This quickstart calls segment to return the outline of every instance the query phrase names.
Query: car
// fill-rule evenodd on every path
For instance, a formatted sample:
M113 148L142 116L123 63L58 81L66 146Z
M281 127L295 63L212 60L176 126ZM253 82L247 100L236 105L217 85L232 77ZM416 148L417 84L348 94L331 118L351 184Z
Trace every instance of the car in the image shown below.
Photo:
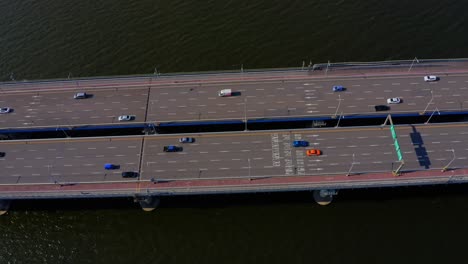
M224 90L220 90L218 93L218 96L221 97L229 97L233 95L233 93L231 89L222 89Z
M313 65L312 69L313 71L318 70L322 70L323 69L322 66L318 65Z
M168 146L164 146L163 149L164 152L179 152L183 150L183 148L178 146L170 145Z
M130 121L134 119L134 116L128 115L122 115L118 117L118 121Z
M119 167L119 165L111 164L105 164L104 167L105 170L111 170L118 169Z
M122 172L122 174L121 174L123 178L135 178L139 176L139 173L137 172L129 171L125 171L127 172Z
M397 104L401 103L402 99L401 101L401 98L397 97L393 98L388 98L387 100L387 104Z
M8 107L1 107L0 110L0 114L4 114L9 113L13 110L12 109Z
M317 149L310 149L306 151L306 155L309 156L318 156L322 154L321 150Z
M5 157L5 152L0 152L0 157Z
M195 139L190 137L182 137L184 138L179 138L179 142L182 143L191 143L195 142Z
M335 85L337 86L333 86L332 90L334 91L332 92L340 92L345 90L345 89L344 87L340 85Z
M390 107L385 105L376 105L375 107L375 111L386 111L390 110Z
M75 96L72 98L77 99L84 99L88 98L88 94L84 92L80 92L73 95Z
M440 78L434 75L427 75L429 76L424 76L424 81L428 82L432 82L440 80L438 79Z
M296 140L294 141L293 142L293 147L305 147L309 146L309 142L304 140Z

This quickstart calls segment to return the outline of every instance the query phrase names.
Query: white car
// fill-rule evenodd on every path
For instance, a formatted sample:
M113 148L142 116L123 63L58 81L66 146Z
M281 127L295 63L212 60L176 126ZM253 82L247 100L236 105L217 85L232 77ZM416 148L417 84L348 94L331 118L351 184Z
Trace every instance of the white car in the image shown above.
M388 98L387 100L387 104L397 104L401 103L401 98L397 97L395 98Z
M179 141L181 143L191 143L195 142L195 139L190 137L182 137L184 138L180 138Z
M74 99L84 99L88 98L88 94L84 92L80 92L75 94L74 95Z
M1 107L0 110L0 114L4 114L9 113L11 112L11 108L7 107Z
M433 75L427 75L429 76L424 76L424 81L427 82L433 82L438 80L439 78L437 76Z
M130 121L134 119L134 116L128 115L122 115L118 117L118 121Z

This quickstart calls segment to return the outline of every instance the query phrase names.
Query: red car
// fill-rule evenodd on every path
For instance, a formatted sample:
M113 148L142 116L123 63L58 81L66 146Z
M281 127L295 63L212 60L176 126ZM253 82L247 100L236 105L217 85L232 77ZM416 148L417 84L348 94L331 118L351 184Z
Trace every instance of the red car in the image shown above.
M315 149L310 149L306 151L306 155L309 156L320 156L322 154L321 150Z

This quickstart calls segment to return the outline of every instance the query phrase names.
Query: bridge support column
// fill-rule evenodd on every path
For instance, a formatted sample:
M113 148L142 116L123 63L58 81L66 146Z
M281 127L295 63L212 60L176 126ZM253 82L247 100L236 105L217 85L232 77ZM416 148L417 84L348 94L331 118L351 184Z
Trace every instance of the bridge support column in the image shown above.
M11 200L0 200L0 216L5 214L7 213L10 206Z
M330 190L324 189L326 190L314 190L313 194L314 200L320 205L324 205L322 206L328 205L332 202L333 198L333 196L338 194L338 191L336 190Z
M134 200L139 203L143 210L147 212L154 211L152 210L156 209L160 202L160 200L158 197L154 196L145 196L141 197L138 197Z

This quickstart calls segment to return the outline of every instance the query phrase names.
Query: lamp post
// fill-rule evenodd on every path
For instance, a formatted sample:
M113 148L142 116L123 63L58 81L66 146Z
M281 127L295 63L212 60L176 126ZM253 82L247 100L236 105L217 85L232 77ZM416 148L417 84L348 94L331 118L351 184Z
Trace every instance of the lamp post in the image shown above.
M410 72L412 68L415 61L418 63L419 63L419 59L418 61L417 57L415 57L412 62L412 65L411 63L409 70L408 68L408 72Z
M342 100L340 94L338 94L338 98L339 96L338 101L338 105L336 109L335 114L334 113L333 118L336 118L340 105Z
M456 158L455 151L454 149L449 150L451 151L453 155L452 160L451 159L447 165L443 167L441 171L444 172L448 170L449 168L449 167Z
M247 107L247 98L244 98L244 123L245 127L244 131L248 131L247 120L247 115L246 113L247 109L246 105Z
M431 90L430 94L431 92L431 99L428 103L426 107L422 113L420 114L425 114L429 106L432 102L434 98L433 94L433 90Z
M339 126L340 121L343 115L343 113L342 111L339 117L339 119L336 126L334 127L336 128L340 127Z
M352 158L352 162L350 167L346 175L346 176L350 176L351 174L352 169L355 163L355 155L353 152Z
M432 113L428 119L424 124L428 124L435 112L437 111L437 112L440 116L440 113L437 107Z

